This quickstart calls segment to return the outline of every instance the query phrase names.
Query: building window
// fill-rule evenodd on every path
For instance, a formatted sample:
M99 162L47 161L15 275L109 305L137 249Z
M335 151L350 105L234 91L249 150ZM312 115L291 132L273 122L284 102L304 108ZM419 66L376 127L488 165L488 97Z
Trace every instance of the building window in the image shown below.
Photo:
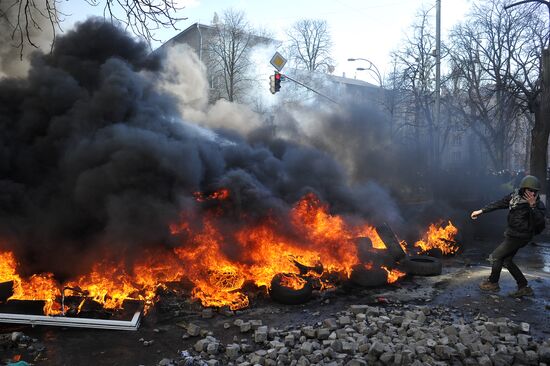
M453 145L456 146L461 146L462 144L462 135L458 134L456 135L454 135L453 140Z
M457 163L461 161L462 157L461 155L461 151L454 151L452 154L452 158L453 162Z

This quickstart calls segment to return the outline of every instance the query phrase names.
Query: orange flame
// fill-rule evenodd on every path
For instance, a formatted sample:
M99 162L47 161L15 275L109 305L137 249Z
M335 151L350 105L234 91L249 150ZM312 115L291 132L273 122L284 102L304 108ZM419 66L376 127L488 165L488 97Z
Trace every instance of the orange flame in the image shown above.
M76 289L78 293L101 304L107 309L119 309L127 299L143 300L147 310L156 300L156 294L159 287L165 287L167 283L187 279L194 285L191 296L205 306L221 307L226 306L233 310L249 307L249 300L243 289L247 283L267 291L275 274L285 273L283 285L295 289L303 288L308 278L314 280L324 289L335 286L337 278L349 278L353 267L360 263L355 238L368 236L377 250L387 248L373 226L367 224L351 225L343 217L331 214L328 205L322 203L314 194L308 194L296 203L290 212L288 222L282 223L272 218L228 230L221 224L220 209L215 207L199 218L188 212L182 213L180 221L169 225L169 231L182 244L176 249L142 253L141 259L128 268L121 260L113 261L106 260L96 263L89 272L62 284L56 282L52 274L36 274L27 279L21 278L17 271L17 262L11 252L0 252L0 282L14 281L14 295L9 299L39 299L47 301L43 312L49 315L61 313L61 308L58 302L63 288ZM443 246L453 239L457 229L450 223L444 229L431 225L426 236L424 247L431 245ZM222 189L209 195L195 194L197 201L214 200L221 201L230 198L229 190ZM405 273L384 268L388 273L388 282L392 283L403 277ZM373 269L373 262L367 261L363 266L368 269ZM85 304L82 300L79 309Z
M390 283L390 284L395 282L406 275L407 274L396 269L390 269L384 266L381 267L388 272L388 278L387 282Z
M365 236L370 238L372 243L372 247L375 249L387 249L387 247L383 241L374 227L367 225L361 229L363 230L361 231L359 236Z
M39 274L32 275L29 279L22 279L17 273L17 262L12 252L0 252L0 282L13 281L13 295L8 299L21 300L44 300L45 304L43 310L45 315L53 315L61 313L61 307L55 300L60 294L59 288L51 273Z
M307 282L305 279L294 274L283 274L280 278L280 285L287 288L297 290L303 289L305 286Z
M421 253L429 251L430 249L439 248L444 255L456 253L459 248L455 240L455 237L458 232L458 230L449 220L447 226L443 227L438 225L432 224L430 225L428 230L423 239L416 242L414 246L421 249Z
M194 196L197 201L202 202L209 200L226 200L230 197L230 192L227 188L223 188L208 195L207 195L202 192L197 192L193 193Z

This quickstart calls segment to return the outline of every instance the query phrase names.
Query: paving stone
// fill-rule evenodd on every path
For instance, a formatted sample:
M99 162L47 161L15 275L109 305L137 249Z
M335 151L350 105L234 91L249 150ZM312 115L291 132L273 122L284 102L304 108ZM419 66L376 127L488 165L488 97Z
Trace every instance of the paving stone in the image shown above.
M196 336L200 335L201 329L200 327L193 323L189 323L187 326L187 333L191 336Z

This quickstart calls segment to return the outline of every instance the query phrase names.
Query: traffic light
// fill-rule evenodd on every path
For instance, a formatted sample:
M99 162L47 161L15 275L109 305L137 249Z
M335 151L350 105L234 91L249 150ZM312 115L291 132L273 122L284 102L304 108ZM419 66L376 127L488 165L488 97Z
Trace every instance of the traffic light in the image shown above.
M273 94L278 93L276 92L280 91L281 85L281 75L279 72L275 72L274 75L270 75L270 92Z
M270 75L270 91L273 95L274 94L276 93L275 88L275 77L274 75Z
M281 85L281 74L279 72L275 72L274 76L275 80L275 93L279 91L280 91Z

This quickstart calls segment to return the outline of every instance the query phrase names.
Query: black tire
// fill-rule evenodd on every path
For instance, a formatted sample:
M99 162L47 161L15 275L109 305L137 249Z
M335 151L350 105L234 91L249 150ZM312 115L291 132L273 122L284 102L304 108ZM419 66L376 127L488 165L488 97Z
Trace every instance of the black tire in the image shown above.
M301 304L307 302L312 296L313 288L311 282L305 279L306 282L303 288L299 289L298 290L286 287L281 284L281 279L289 274L279 273L272 278L271 285L269 292L271 298L275 301L283 304L287 304L292 305Z
M364 262L368 261L369 256L369 252L373 249L372 246L372 242L370 238L366 237L356 237L354 240L357 250L359 261L360 259L363 263Z
M374 266L368 269L362 264L358 264L353 267L350 277L350 281L355 284L364 287L376 287L383 286L387 284L388 277L388 273L383 269L379 267Z
M393 231L388 225L384 223L384 224L376 226L376 230L378 234L386 246L389 253L395 261L399 261L404 258L407 254L406 253L401 246L398 239Z
M438 248L432 248L425 252L425 255L430 256L436 258L441 258L443 257L443 253L442 249Z
M363 263L368 263L372 262L376 266L392 266L395 262L394 258L387 249L381 249L373 248L371 239L367 237L359 237L355 239L358 255L359 260Z
M406 257L402 262L402 267L405 271L408 274L420 276L431 276L440 275L442 271L442 264L440 260L436 258L430 256L422 255L417 255L413 256Z

